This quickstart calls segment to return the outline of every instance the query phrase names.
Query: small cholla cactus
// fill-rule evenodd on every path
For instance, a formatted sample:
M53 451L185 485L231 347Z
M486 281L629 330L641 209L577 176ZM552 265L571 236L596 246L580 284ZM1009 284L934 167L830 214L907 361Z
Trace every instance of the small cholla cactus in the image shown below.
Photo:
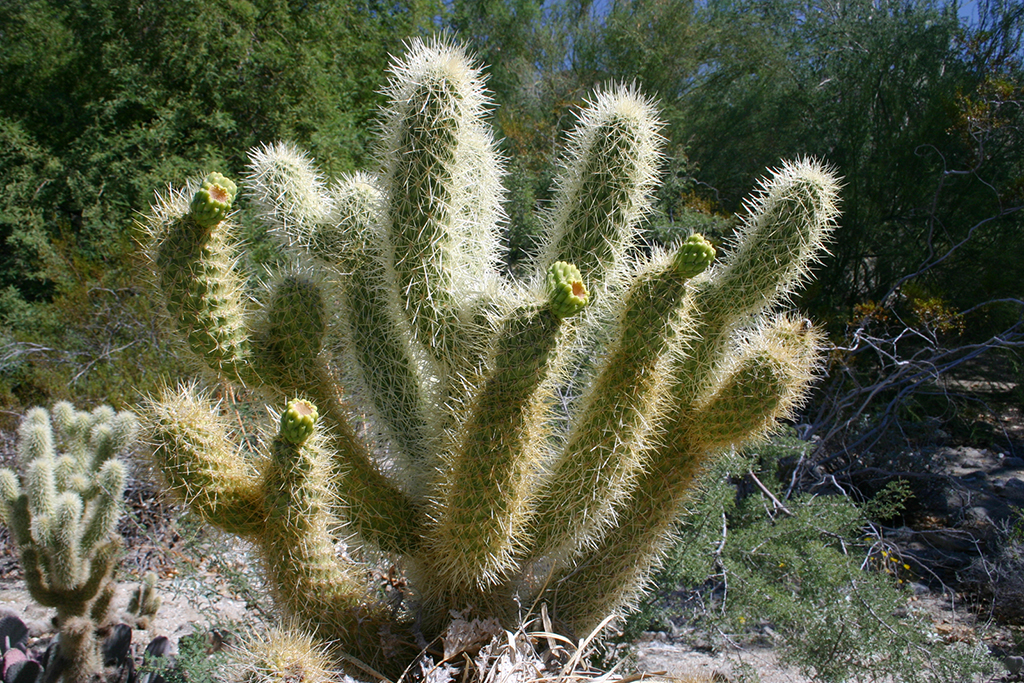
M158 576L153 572L147 572L144 576L142 581L131 594L127 608L127 613L133 618L135 627L141 629L149 629L162 603L162 598L157 592Z
M628 86L603 89L582 111L564 153L540 248L523 282L501 276L502 167L485 121L487 99L480 72L455 44L417 41L392 69L377 175L353 174L328 184L305 155L282 143L254 150L242 191L297 261L266 294L261 311L243 297L230 217L208 226L205 185L224 186L216 177L160 197L149 223L154 280L183 338L218 378L262 389L278 407L290 402L264 451L247 456L207 396L190 384L153 398L146 412L147 432L168 487L209 522L250 540L260 552L269 585L289 622L373 666L400 672L409 662L399 645L411 624L429 638L442 632L453 611L516 622L522 605L545 603L565 629L583 633L634 602L654 566L696 476L716 452L762 436L797 406L815 369L818 335L805 321L776 312L822 252L837 215L837 180L822 164L808 160L785 164L762 184L722 262L714 266L715 249L699 234L668 250L636 250L640 224L651 205L662 144L653 104ZM340 538L396 558L408 576L412 593L399 609L376 600L371 582L334 550ZM310 643L308 662L322 662L313 641L296 633L279 659L271 643L261 661L293 661L295 643Z
M0 519L9 528L20 557L28 592L39 604L56 609L56 620L60 629L59 666L55 666L47 680L82 681L104 673L95 630L107 622L116 586L112 577L122 541L115 528L122 514L126 469L119 457L135 442L138 426L134 415L104 406L89 412L77 411L70 403L57 403L50 412L38 407L27 412L18 430L18 452L21 480L13 470L0 468Z

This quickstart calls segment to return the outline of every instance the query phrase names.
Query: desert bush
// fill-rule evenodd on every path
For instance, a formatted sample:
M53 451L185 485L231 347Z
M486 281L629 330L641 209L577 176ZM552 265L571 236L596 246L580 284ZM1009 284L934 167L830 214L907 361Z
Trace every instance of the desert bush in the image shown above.
M973 680L973 676L991 670L992 663L983 644L944 643L925 614L915 612L906 589L913 576L909 565L899 558L898 551L875 534L870 519L897 513L905 494L896 489L870 504L859 506L837 490L825 495L787 494L788 481L778 481L776 458L809 453L810 445L790 436L768 447L738 452L717 462L701 480L691 506L677 524L677 540L652 584L654 588L640 610L627 621L627 638L650 626L664 628L667 619L694 629L714 643L767 637L785 661L815 680L838 681L876 680L885 675L901 681Z

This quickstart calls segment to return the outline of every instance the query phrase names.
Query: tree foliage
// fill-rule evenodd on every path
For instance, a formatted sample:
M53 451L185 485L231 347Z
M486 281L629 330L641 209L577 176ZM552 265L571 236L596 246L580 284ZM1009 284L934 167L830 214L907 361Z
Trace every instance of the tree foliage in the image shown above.
M238 152L265 140L290 139L315 150L331 150L332 173L354 169L366 160L368 135L380 99L375 91L390 52L428 19L428 1L389 3L368 1L287 2L280 0L230 0L218 3L157 0L38 0L0 5L0 172L5 190L0 201L0 238L5 246L0 264L0 287L31 302L51 296L60 275L46 268L48 248L56 239L72 242L76 255L93 261L110 258L124 247L134 215L168 179L180 181L199 165L234 170L245 164Z

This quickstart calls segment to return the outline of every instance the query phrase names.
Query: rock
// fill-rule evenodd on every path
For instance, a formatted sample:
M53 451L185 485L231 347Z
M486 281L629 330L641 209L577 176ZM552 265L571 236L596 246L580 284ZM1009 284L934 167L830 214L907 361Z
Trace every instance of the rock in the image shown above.
M919 582L911 582L910 587L914 595L918 596L926 594L930 592L929 588L926 584Z
M1000 489L1000 493L1011 500L1019 504L1024 502L1024 481L1015 477L1007 480L1003 483Z
M1005 457L1000 463L1003 468L1012 469L1024 469L1024 458L1014 457Z
M922 540L932 548L959 553L980 555L979 540L976 536L965 530L943 529L922 534Z
M966 510L964 514L964 519L965 523L975 526L989 526L993 524L987 510L983 507L977 506Z
M963 447L960 451L960 463L963 468L983 468L987 466L986 461L989 456L988 451L981 449L977 449L970 447Z

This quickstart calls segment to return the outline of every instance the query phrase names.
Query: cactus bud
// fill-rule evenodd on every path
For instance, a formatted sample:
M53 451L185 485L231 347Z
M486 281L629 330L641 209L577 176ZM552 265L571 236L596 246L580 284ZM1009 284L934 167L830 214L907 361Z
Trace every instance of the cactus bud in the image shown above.
M553 264L549 269L546 279L546 288L548 293L552 313L559 318L563 319L574 315L583 309L588 303L589 295L582 281L582 277L579 270L571 264L560 261Z
M290 401L286 410L281 416L280 434L284 439L293 444L300 445L306 441L313 433L318 415L316 407L308 401L300 399Z
M190 208L192 218L201 226L205 228L210 228L222 221L231 209L238 188L233 182L219 173L213 172L208 175L193 197Z
M679 275L685 278L692 278L704 271L716 257L716 251L712 244L700 234L696 233L685 240L676 253L673 262L673 267Z

